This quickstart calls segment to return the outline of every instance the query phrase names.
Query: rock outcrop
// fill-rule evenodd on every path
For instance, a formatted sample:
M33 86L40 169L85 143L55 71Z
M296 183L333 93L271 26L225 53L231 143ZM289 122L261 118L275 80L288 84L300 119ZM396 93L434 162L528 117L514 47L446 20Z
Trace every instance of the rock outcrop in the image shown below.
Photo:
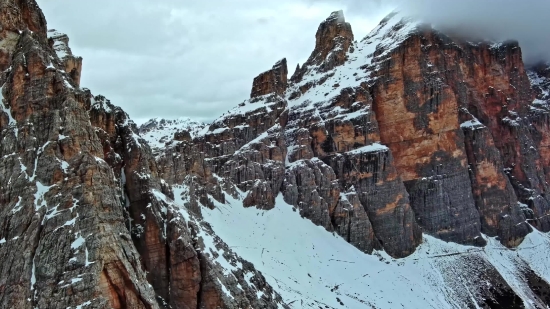
M254 79L251 94L251 98L267 95L271 93L275 93L283 97L287 87L287 78L288 72L286 59L282 59L275 64L272 69L261 74Z
M535 146L527 119L533 96L517 43L509 42L503 44L473 43L457 41L433 30L418 29L385 59L379 59L376 65L384 69L378 71L377 79L372 86L377 112L381 131L382 141L389 146L396 158L397 166L412 197L411 201L419 222L425 230L447 240L465 243L475 243L480 231L491 236L498 236L506 246L516 246L531 229L524 223L527 217L532 225L546 232L548 208L545 198L546 187L539 152Z
M64 69L71 77L73 81L77 86L80 85L80 80L82 68L82 58L74 56L69 46L69 39L67 35L59 32L55 30L48 30L48 36L50 45L54 50L59 59L63 62L65 68Z
M315 48L311 55L301 68L298 66L291 79L293 81L300 81L304 75L308 73L308 69L315 67L316 72L326 72L333 69L337 66L343 65L348 58L349 53L353 53L353 46L354 36L352 30L351 25L345 21L343 11L335 11L325 21L320 24L315 37L316 41Z
M1 266L0 306L4 308L64 308L93 302L98 307L112 307L157 308L154 292L145 281L145 273L140 266L139 256L124 225L123 208L119 198L118 186L111 167L105 162L101 141L90 124L85 91L77 88L49 46L45 30L28 21L42 21L42 14L34 1L4 1L28 25L18 35L7 70L2 76L2 118L1 139L0 153L2 158L0 167L2 232L0 238L6 241L0 245Z

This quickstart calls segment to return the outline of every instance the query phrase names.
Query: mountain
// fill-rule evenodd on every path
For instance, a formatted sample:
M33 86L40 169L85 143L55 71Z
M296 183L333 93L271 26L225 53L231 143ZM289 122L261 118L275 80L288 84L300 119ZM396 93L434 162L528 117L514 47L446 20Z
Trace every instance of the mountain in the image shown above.
M394 11L363 39L357 41L342 12L334 12L318 26L313 54L289 77L285 58L254 79L250 97L208 125L185 119L172 120L154 119L138 127L122 109L79 85L82 59L71 54L68 36L47 29L45 18L34 0L7 0L0 3L0 79L2 98L0 126L0 308L545 308L550 306L550 201L548 197L550 66L542 64L526 69L518 42L473 42L446 34Z
M154 118L141 125L138 129L138 133L146 139L149 145L155 153L160 151L168 144L179 141L190 140L203 130L207 126L204 123L195 121L189 118L183 118L171 120Z

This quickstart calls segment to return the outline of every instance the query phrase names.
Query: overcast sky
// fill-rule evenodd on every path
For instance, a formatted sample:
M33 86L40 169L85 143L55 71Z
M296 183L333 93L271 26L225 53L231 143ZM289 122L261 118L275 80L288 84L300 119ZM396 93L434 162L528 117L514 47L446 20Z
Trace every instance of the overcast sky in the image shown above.
M154 117L172 118L187 117L209 122L250 96L252 78L271 67L278 60L286 56L291 74L296 64L305 61L313 49L317 27L332 11L342 9L352 26L356 39L360 39L379 23L382 18L398 6L395 0L239 0L232 1L220 0L193 1L173 0L134 0L130 1L106 0L83 1L67 0L37 0L47 19L49 28L54 28L69 35L72 52L84 58L81 86L90 88L94 94L102 94L127 111L134 120L141 122ZM550 40L546 16L550 10L550 0L416 0L404 2L405 9L427 20L447 27L464 29L478 33L480 28L485 29L484 35L500 39L515 38L533 47L529 49L531 58L547 57L550 46Z
M48 20L48 27L68 34L73 53L84 58L81 86L90 88L94 94L103 94L130 114L133 119L140 122L153 117L175 118L180 117L190 117L199 120L210 121L249 97L253 78L260 73L270 68L279 59L286 57L289 62L289 70L292 74L297 63L305 61L313 49L317 27L332 11L352 7L354 1L279 0L275 1L239 0L238 1L212 0L205 1L149 0L116 1L110 0L79 1L71 0L37 0ZM358 38L367 34L392 8L375 1L365 4L361 9L372 10L367 14L355 14L346 12Z

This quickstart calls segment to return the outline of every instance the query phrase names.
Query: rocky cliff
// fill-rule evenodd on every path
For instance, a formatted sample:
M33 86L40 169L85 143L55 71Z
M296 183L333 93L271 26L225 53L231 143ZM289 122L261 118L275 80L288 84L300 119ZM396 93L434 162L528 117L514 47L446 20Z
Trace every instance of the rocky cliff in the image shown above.
M482 234L498 237L503 244L510 247L517 246L533 227L547 233L550 208L546 199L546 174L543 141L546 130L541 122L546 110L533 108L541 99L536 99L517 43L476 43L455 39L430 28L392 14L361 42L354 42L350 25L346 23L341 12L335 12L319 26L315 50L310 57L293 75L287 87L285 60L279 61L273 68L254 79L252 97L202 131L197 137L167 148L159 160L164 179L177 182L196 165L188 160L196 160L211 173L229 180L248 194L247 206L273 207L273 198L279 192L306 217L330 230L345 230L344 238L356 238L355 233L371 236L352 243L367 248L382 248L394 256L409 255L420 242L422 231L447 241L483 246ZM335 211L350 188L358 198L365 213L357 215L365 219L359 230L342 228L342 213ZM204 158L196 158L187 147L199 149ZM174 162L173 151L181 153L181 162Z
M517 42L472 42L450 36L394 12L367 36L358 42L341 11L332 13L317 29L313 54L289 77L285 58L253 79L250 97L209 125L186 120L151 120L138 128L124 111L102 96L80 87L82 58L72 55L67 35L47 28L45 19L34 0L0 1L0 79L1 89L0 134L0 308L356 308L543 308L550 304L550 279L547 256L550 251L550 204L547 179L550 175L549 129L550 71L547 64L525 69Z
M175 185L191 186L194 193L190 198L194 209L226 202L226 194L237 198L242 191L242 206L272 209L278 193L303 217L339 235L364 253L372 253L381 249L395 257L405 257L414 252L425 234L450 242L483 248L490 236L509 248L517 247L533 229L547 233L550 209L547 198L545 148L548 71L546 65L529 72L524 66L517 42L472 42L450 36L393 12L366 37L357 43L342 12L334 12L320 25L316 35L316 46L309 59L286 81L286 60L282 60L254 79L251 97L198 133L195 138L175 144L169 142L157 158L162 178ZM479 273L495 286L508 286L501 274L490 263ZM514 294L508 287L501 291L488 291L483 295L502 305L504 295Z

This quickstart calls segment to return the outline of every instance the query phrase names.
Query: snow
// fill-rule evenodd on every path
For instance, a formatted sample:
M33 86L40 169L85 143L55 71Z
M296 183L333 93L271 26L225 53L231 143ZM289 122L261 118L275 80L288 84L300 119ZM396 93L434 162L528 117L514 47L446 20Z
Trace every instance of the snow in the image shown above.
M65 222L63 225L64 226L74 226L75 222L76 224L76 220L78 217L78 213L77 216L74 218L70 220Z
M63 77L64 83L65 86L70 89L74 89L74 88L68 81L65 77Z
M219 278L217 279L222 289L223 293L230 297L230 298L234 298L231 293L220 280Z
M337 95L345 88L359 86L362 81L368 81L370 72L364 69L382 60L386 57L417 28L417 23L410 20L404 19L402 15L398 13L392 13L378 26L373 30L362 40L354 45L355 52L350 54L350 58L345 64L325 73L317 73L318 66L312 66L308 67L308 72L300 83L291 86L288 92L286 93L290 95L309 83L316 83L317 85L296 99L290 101L288 105L292 107L305 106L311 106L310 103L328 102ZM385 51L375 58L374 53L377 49ZM403 27L395 32L394 27L402 22ZM360 116L362 114L353 114L348 117ZM322 84L319 84L319 80L326 79Z
M11 214L14 214L20 211L23 207L23 205L21 205L22 197L20 196L18 196L18 201L14 207L13 208L11 212L13 213Z
M161 149L165 147L167 142L172 141L175 133L184 130L189 132L192 138L198 135L202 129L207 127L204 123L193 120L189 118L181 118L170 120L154 118L141 125L139 131L142 138L146 140L152 149Z
M398 13L392 13L362 40L353 44L354 52L348 54L349 58L344 64L326 72L320 71L320 65L314 65L304 66L306 73L301 81L290 85L286 93L290 115L286 131L288 144L287 161L288 166L288 155L293 153L299 145L290 137L294 128L301 128L301 117L292 117L298 115L311 115L310 123L315 121L323 125L327 120L344 121L351 121L370 114L370 106L362 102L354 102L350 108L344 108L335 104L335 99L342 94L343 90L347 88L355 89L363 83L372 83L371 72L383 61L387 58L394 49L398 47L400 43L409 37L411 33L417 29L417 23L407 19ZM365 148L359 151L381 151L388 149L381 146L376 145ZM309 89L303 94L302 89ZM361 109L358 104L365 104ZM380 54L375 56L375 51Z
M31 275L30 285L31 283L30 290L32 291L34 290L34 286L36 282L36 264L35 262L36 256L33 256L33 261Z
M290 156L294 153L295 149L299 149L300 146L293 145L289 145L288 147L287 145L287 153L285 159L285 166L289 166L291 163L289 157Z
M344 121L349 120L357 119L358 118L369 114L369 111L365 109L361 109L354 112L348 113L342 113L335 117L335 119L339 119Z
M60 158L55 158L60 162L61 166L61 167L65 174L69 173L68 172L67 169L68 171L69 166L68 162L67 162L63 160L58 159ZM97 160L97 157L96 158Z
M374 152L386 152L390 149L386 146L378 143L374 143L371 145L363 146L363 147L349 151L346 153L350 155L356 154Z
M99 157L95 156L94 156L95 161L100 164L108 164L104 161L105 160Z
M532 293L529 287L520 280L523 276L522 267L523 269L525 263L519 255L510 250L505 250L495 238L488 238L488 245L485 251L491 264L495 266L499 272L517 294L524 300L528 300L531 298L530 294ZM518 248L518 252L522 249ZM531 300L530 304L534 304Z
M2 244L6 243L6 242L5 238L1 238L3 239L0 239L0 244Z
M534 231L528 235L516 250L523 261L530 265L533 270L542 278L543 278L548 282L550 282L550 263L548 263L548 252L550 252L550 233L543 233L535 229Z
M80 235L72 242L71 247L73 249L77 249L81 247L85 242L85 239Z
M191 220L185 205L187 204L189 196L189 189L187 186L183 185L175 185L177 186L173 186L174 202L181 207L179 212L183 217L186 222Z
M36 158L35 158L33 174L29 179L31 181L33 181L36 177L36 172L38 165L38 160L40 156L44 151L44 150L50 143L50 141L48 141L40 147L38 149L36 153ZM26 168L25 169L26 171Z
M509 125L509 126L516 127L520 126L519 122L516 120L519 120L519 118L517 119L512 119L507 116L502 119L502 122Z
M34 195L35 210L38 211L39 209L43 207L47 207L47 204L44 197L46 193L50 192L49 191L54 185L50 186L46 186L42 185L42 183L38 181L36 181L36 192Z
M267 100L274 94L270 94L261 96L252 99L246 100L223 115L212 123L218 124L222 124L225 119L229 117L233 117L239 115L248 115L257 110L260 113L264 113L263 108L265 108L268 112L272 111L272 107L279 102L267 103L266 104Z
M528 71L527 74L532 86L537 88L541 90L541 97L546 99L550 99L550 80L542 76L539 76L536 72L530 71ZM541 100L535 99L535 101L539 101Z
M166 195L159 191L155 189L153 189L152 192L155 197L160 201L162 201L166 203L170 203L169 199L166 196Z
M11 109L10 108L6 108L4 104L4 98L2 93L3 91L3 84L0 88L0 107L3 112L8 115L8 126L9 128L13 128L15 137L19 136L18 135L18 129L16 120L13 117L11 113Z
M95 263L96 262L91 262L89 259L89 255L87 247L85 249L85 267L89 266L90 265Z
M89 306L93 303L91 301L87 301L81 304L76 306L75 309L82 309L87 306Z
M70 279L70 282L67 282L67 284L61 286L61 288L66 288L74 284L82 281L84 279L77 277L75 278ZM61 281L60 283L59 281L59 285L63 284L64 282L65 284L65 281Z
M380 262L376 256L364 254L340 238L315 225L308 220L302 218L278 196L275 209L264 211L253 208L244 208L239 200L235 200L228 196L229 205L218 204L216 210L203 209L203 215L206 221L210 223L217 234L244 258L253 263L257 269L261 271L271 285L278 289L286 303L303 300L305 304L301 308L316 308L320 305L340 307L339 299L344 303L346 308L365 308L361 300L369 302L366 298L372 298L377 304L388 301L400 302L393 296L399 294L406 308L412 308L411 302L422 305L413 308L427 308L431 306L444 309L446 305L437 300L423 300L427 294L437 295L430 286L418 286L415 293L410 292L409 283L400 278L406 275L406 269ZM417 271L409 274L409 278L422 277L421 273ZM375 275L380 272L385 272L384 278Z
M363 308L370 306L382 309L388 308L463 308L474 296L476 287L463 278L457 278L456 274L468 271L469 267L459 256L466 254L471 255L494 265L505 275L513 288L526 302L526 308L534 308L531 300L533 296L525 286L520 275L520 263L529 264L543 278L550 280L549 268L545 252L532 246L544 246L550 250L550 240L547 234L535 233L528 235L524 243L514 251L504 247L494 239L489 239L489 245L485 248L470 247L444 242L425 235L424 242L415 253L405 259L393 259L384 252L376 252L372 255L364 254L341 238L301 217L278 195L275 209L267 211L242 207L242 200L226 195L227 205L215 202L216 208L212 210L203 207L202 212L205 221L210 223L215 233L219 236L239 255L252 263L265 276L267 281L276 289L291 308L315 308L327 306L337 308ZM187 189L183 186L177 186L174 190L176 201L180 206L183 201L181 194ZM215 248L211 236L201 232L207 248ZM216 260L225 270L234 268L219 256ZM515 267L506 273L501 266L501 261L507 267ZM246 273L245 277L249 282L253 273ZM519 253L520 260L509 260ZM506 259L496 259L504 252ZM183 206L180 211L184 216L186 211ZM460 289L452 284L461 284Z
M475 130L485 128L485 126L476 118L472 115L470 114L473 119L463 122L460 126L461 128L466 129Z
M265 139L268 138L269 135L268 131L267 131L257 136L257 137L246 144L237 151L236 150L235 154L238 154L245 150L250 148L252 145L260 143Z
M68 47L64 42L60 41L55 41L53 45L53 49L54 49L58 57L58 58L62 60L68 56Z

